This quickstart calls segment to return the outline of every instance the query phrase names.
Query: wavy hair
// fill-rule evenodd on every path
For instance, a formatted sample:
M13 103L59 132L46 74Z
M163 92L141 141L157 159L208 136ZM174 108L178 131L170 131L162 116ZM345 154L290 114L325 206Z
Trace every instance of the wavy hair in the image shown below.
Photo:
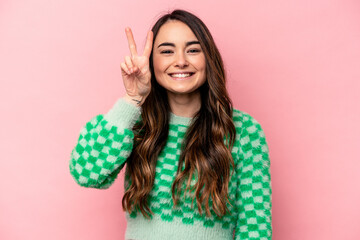
M234 170L234 162L232 158L231 150L234 144L236 131L232 118L233 105L226 88L226 78L222 58L206 25L198 17L186 11L177 9L158 19L152 29L154 37L153 43L162 25L171 20L177 20L186 24L193 32L199 41L206 60L206 82L199 88L201 96L201 106L187 130L181 149L177 173L171 188L174 206L178 205L178 196L181 191L183 182L187 182L184 193L188 191L192 196L192 204L196 200L197 208L202 216L204 206L207 217L210 215L209 199L212 199L212 207L216 215L220 217L229 211L226 203L230 203L228 197L228 188L231 169ZM130 213L137 208L147 219L153 213L148 204L148 198L154 183L156 163L159 155L166 143L169 130L170 110L166 90L158 84L155 78L152 56L152 51L149 60L151 72L151 91L142 105L141 120L133 126L134 138L134 145L133 150L127 162L126 172L130 179L129 183L122 199L123 209ZM197 181L190 189L191 180L194 176Z

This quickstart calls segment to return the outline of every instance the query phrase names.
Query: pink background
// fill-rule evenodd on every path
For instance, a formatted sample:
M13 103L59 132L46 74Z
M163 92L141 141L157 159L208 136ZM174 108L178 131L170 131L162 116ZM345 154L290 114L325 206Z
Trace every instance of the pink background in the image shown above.
M229 89L235 108L249 113L260 122L265 132L270 150L273 197L273 239L280 240L336 239L347 240L360 239L360 153L360 96L360 3L355 0L339 0L207 1L173 1L167 0L145 1L67 1L34 0L30 1L0 1L0 107L1 113L0 240L45 239L122 240L124 235L126 224L121 205L123 190L123 173L109 190L86 189L77 185L69 173L68 164L71 150L75 146L81 127L96 114L105 113L124 92L119 66L125 55L129 54L124 29L127 25L132 27L140 52L144 44L146 34L161 13L179 7L194 12L206 23L213 35L225 61Z

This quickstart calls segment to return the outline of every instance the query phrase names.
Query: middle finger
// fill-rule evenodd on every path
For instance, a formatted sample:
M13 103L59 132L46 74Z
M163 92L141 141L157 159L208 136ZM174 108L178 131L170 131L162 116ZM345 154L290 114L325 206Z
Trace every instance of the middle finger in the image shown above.
M133 35L131 29L132 28L127 27L125 30L129 46L129 47L132 57L137 56L137 51L136 46Z

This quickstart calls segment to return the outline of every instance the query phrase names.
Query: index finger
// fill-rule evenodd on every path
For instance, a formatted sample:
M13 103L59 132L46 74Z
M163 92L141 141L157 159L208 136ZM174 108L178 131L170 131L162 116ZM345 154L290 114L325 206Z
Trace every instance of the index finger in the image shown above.
M148 33L146 43L144 49L143 56L150 57L151 52L152 48L153 36L153 32L150 30Z
M136 46L132 32L130 27L126 27L126 29L125 30L128 42L130 51L132 56L137 56L137 51Z

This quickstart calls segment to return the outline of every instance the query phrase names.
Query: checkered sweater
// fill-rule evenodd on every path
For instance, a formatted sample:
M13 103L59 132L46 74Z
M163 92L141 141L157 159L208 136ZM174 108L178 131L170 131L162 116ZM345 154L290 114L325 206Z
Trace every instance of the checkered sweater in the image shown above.
M180 152L180 147L187 129L191 122L192 118L182 117L170 113L170 124L169 133L166 145L158 157L155 180L154 185L149 197L149 205L154 214L150 220L144 218L140 212L126 213L127 225L125 239L144 240L157 240L168 239L189 240L202 239L206 240L247 239L271 239L272 235L272 195L268 146L262 129L259 123L247 113L233 109L233 119L236 129L236 139L232 152L235 165L235 172L230 178L228 195L231 205L227 204L230 212L221 218L217 217L210 204L211 216L200 215L195 203L192 209L191 204L192 198L188 195L180 200L179 205L174 207L171 195L171 186L176 174ZM110 187L123 167L133 148L134 133L131 129L141 116L141 109L120 98L106 115L100 114L94 117L82 128L76 145L72 151L69 166L71 175L80 186L93 188L105 189ZM125 172L125 190L129 183L129 176Z

